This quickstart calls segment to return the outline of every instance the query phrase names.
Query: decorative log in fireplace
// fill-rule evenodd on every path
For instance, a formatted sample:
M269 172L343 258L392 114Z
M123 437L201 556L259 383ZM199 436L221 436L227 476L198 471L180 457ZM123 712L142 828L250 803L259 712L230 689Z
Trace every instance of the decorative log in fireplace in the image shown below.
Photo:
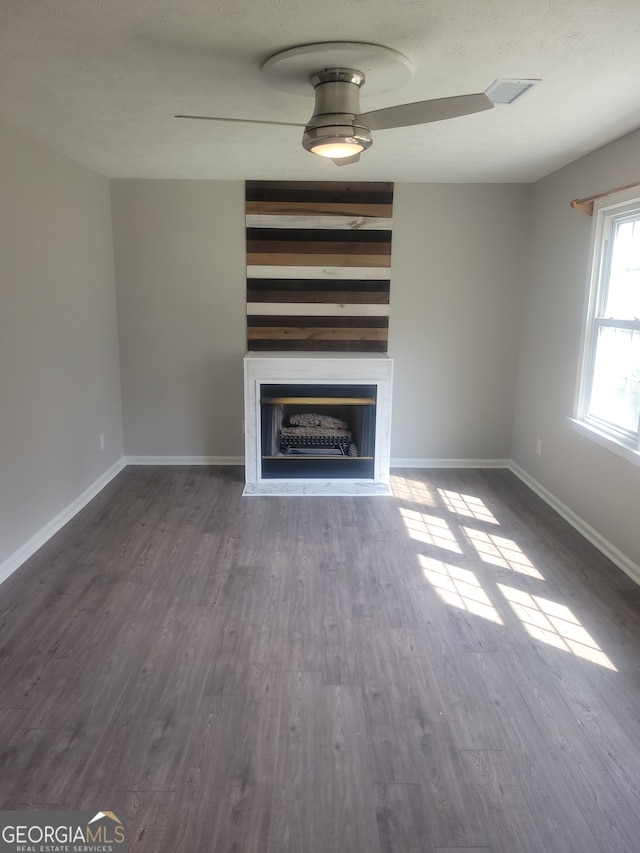
M385 356L373 354L335 354L329 357L318 353L290 355L284 353L250 354L245 359L245 442L246 494L389 494L389 453L392 361Z

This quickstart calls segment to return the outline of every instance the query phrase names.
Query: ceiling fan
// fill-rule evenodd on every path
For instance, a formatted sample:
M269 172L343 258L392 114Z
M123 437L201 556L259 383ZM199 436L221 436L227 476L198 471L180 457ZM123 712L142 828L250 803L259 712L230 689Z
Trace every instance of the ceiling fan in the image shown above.
M306 151L331 159L338 166L357 163L361 153L372 145L372 131L405 127L439 121L491 109L495 104L486 93L467 94L398 105L361 113L359 101L360 91L366 80L368 93L373 94L390 91L407 82L411 76L411 66L406 57L386 47L361 43L334 42L306 45L281 52L266 61L260 70L268 83L279 89L297 94L308 94L309 83L315 91L314 113L306 124L214 116L176 115L175 118L287 126L304 128L302 144Z

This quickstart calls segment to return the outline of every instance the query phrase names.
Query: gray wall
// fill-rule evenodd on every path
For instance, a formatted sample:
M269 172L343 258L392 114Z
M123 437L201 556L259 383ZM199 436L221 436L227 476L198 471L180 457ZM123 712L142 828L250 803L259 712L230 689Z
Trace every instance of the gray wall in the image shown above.
M125 448L127 456L242 456L243 359L246 349L246 274L243 182L116 180L111 182L122 375Z
M122 456L122 430L112 238L108 181L12 130L0 125L0 420L0 565L87 489ZM105 450L100 452L99 433L105 433Z
M396 360L392 455L403 458L509 459L520 310L524 280L522 272L528 229L530 187L515 185L395 185L389 354ZM246 347L244 188L243 182L211 182L112 180L112 199L121 348L125 449L128 456L242 456L242 360Z
M640 537L638 533L638 509L640 505L640 469L573 430L568 420L573 410L587 281L592 217L570 208L570 200L637 181L640 131L608 145L549 176L536 185L531 234L531 265L524 309L513 435L513 460L590 525L636 563L640 565ZM536 456L536 438L542 438L542 456Z
M242 359L245 349L245 263L243 182L111 181L111 208L108 181L4 127L0 131L0 166L2 170L0 271L0 564L102 475L122 456L241 456ZM592 219L569 208L570 199L636 180L639 132L599 150L534 185L396 185L391 292L390 353L396 364L392 455L397 459L512 459L636 563L640 563L640 543L636 533L640 470L573 431L567 420L573 405ZM542 457L534 453L537 437L543 440ZM107 437L105 451L98 449L101 432ZM123 387L119 382L118 333Z
M397 185L395 191L389 353L395 359L392 457L397 458L482 460L510 458L512 423L521 308L524 293L531 186L517 185Z

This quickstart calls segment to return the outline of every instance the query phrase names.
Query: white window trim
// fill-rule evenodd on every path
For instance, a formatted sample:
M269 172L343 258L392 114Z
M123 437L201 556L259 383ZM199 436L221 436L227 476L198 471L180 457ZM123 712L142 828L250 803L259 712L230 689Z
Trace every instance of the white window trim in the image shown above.
M596 307L595 303L600 296L599 283L605 261L605 253L600 250L604 229L609 226L611 214L624 213L626 208L640 210L640 193L637 187L595 201L590 246L591 265L583 318L583 325L580 349L580 362L573 415L568 421L576 431L634 464L640 466L640 434L637 440L587 418L586 411L588 402L590 378L594 346L595 325L592 320Z
M599 430L590 423L573 417L568 418L570 424L575 431L635 465L640 467L640 450L635 449L631 443L625 444L622 439L614 438L609 433Z

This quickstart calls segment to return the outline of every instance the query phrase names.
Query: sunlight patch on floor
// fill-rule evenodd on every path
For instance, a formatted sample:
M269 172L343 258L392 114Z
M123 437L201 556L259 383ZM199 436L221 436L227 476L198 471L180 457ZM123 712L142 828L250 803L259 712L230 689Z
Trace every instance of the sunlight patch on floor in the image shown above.
M591 636L582 626L571 610L564 605L499 583L498 587L509 603L526 630L534 639L542 641L559 649L570 652L588 661L615 671L616 668Z
M409 534L414 539L421 542L457 553L462 553L461 549L456 540L455 536L447 522L442 518L401 507L399 510Z
M486 506L482 500L471 495L464 494L450 490L438 489L438 492L445 506L451 512L463 516L499 525L499 522Z
M439 596L446 604L451 605L498 624L503 624L502 620L473 572L469 570L442 562L422 555L418 555L424 577L428 580Z
M476 550L481 559L487 563L538 579L544 580L544 578L513 540L467 527L462 527L463 531Z
M411 502L423 504L425 506L435 507L436 502L432 492L425 484L419 481L394 475L390 476L390 484L395 497Z

